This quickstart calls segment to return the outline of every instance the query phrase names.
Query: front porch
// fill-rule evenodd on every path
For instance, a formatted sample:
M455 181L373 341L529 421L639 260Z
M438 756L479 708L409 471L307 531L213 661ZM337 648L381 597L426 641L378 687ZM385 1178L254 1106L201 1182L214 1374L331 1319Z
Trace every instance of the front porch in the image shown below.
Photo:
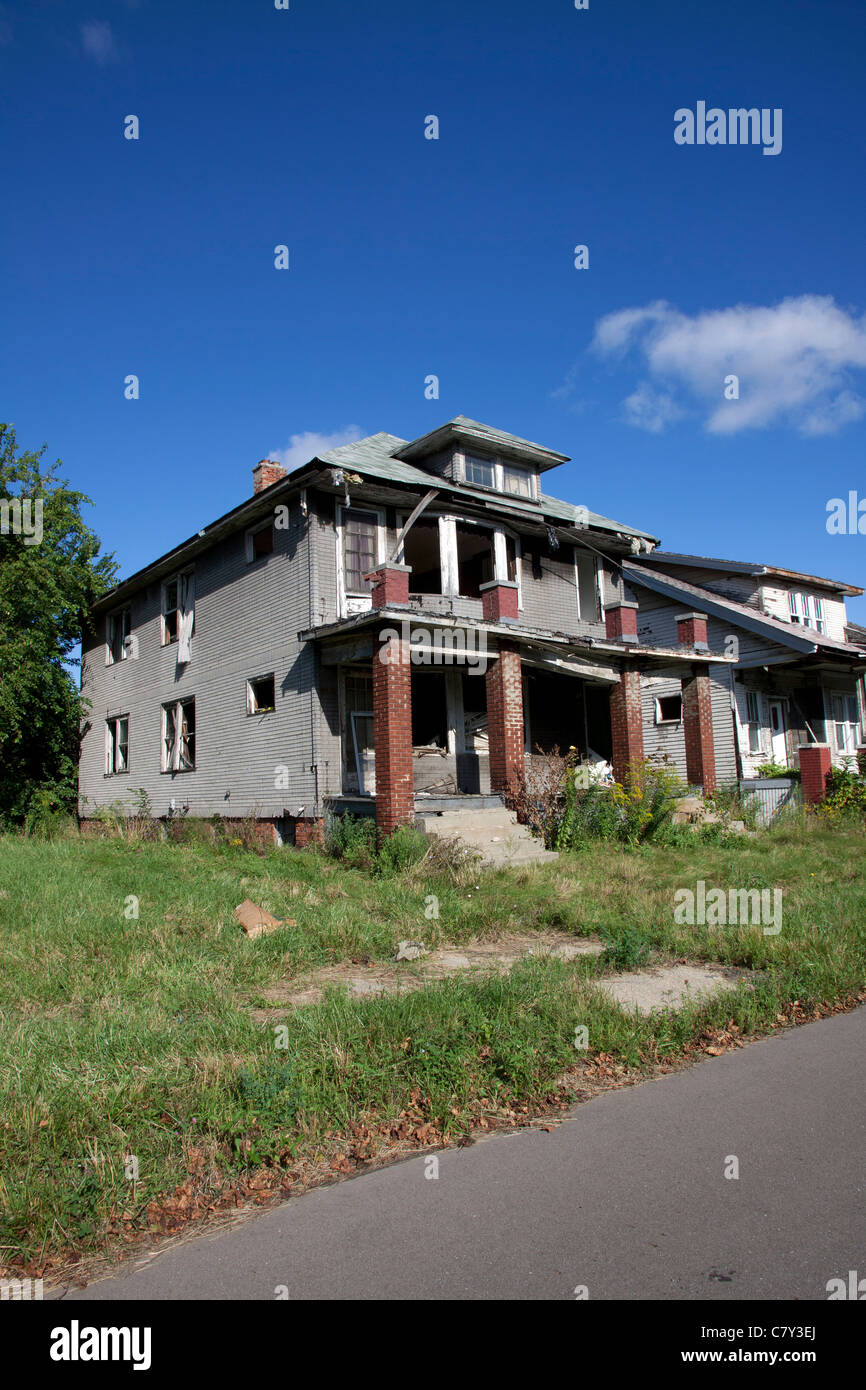
M373 610L299 635L317 644L320 665L336 669L341 757L341 791L328 799L332 808L374 811L381 834L387 834L434 803L480 805L476 798L505 802L537 750L576 749L583 757L610 760L616 780L625 781L630 763L644 756L641 670L659 668L680 675L688 782L709 792L716 785L708 668L727 659L708 655L690 630L677 650L640 647L618 628L614 609L607 639L578 638L527 628L517 621L510 584L490 584L484 590L484 618L462 620L409 606L406 567L392 566L375 574Z

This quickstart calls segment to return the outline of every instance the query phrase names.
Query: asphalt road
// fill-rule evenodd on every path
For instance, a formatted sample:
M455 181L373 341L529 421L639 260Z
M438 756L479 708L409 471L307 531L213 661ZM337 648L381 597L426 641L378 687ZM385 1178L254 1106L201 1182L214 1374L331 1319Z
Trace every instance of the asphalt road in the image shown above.
M221 1234L207 1235L167 1250L145 1266L68 1293L64 1301L125 1300L268 1300L284 1285L290 1299L572 1299L582 1285L591 1299L827 1299L827 1281L866 1266L866 1007L852 1013L810 1024L643 1085L616 1091L580 1106L552 1133L529 1129L438 1154L439 1178L426 1178L423 1156L309 1193ZM731 1155L739 1162L739 1178L725 1178Z

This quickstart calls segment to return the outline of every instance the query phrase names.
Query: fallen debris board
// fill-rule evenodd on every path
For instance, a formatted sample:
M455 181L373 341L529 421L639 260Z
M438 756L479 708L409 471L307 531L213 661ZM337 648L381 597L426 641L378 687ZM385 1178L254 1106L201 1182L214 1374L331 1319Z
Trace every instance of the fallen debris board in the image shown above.
M234 911L234 915L248 937L253 938L272 932L281 926L296 924L291 919L284 921L276 918L266 910L246 898Z

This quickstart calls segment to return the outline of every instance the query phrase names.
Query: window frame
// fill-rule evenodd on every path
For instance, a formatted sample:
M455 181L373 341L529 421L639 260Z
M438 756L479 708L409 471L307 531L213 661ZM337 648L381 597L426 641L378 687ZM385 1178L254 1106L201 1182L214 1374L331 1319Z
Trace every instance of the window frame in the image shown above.
M128 774L130 769L129 748L129 731L130 717L127 713L106 718L106 741L105 745L106 757L104 776L110 777ZM118 754L121 748L125 747L124 766L117 767ZM120 736L120 725L126 725L126 736L125 743L121 743Z
M193 772L197 770L197 737L196 696L188 696L180 699L163 703L161 707L161 774L175 774ZM176 720L178 705L183 712L184 707L191 706L193 710L192 745L192 758L189 766L183 766L181 752L181 765L176 768L172 766L174 750L174 741L171 748L167 747L169 713ZM189 746L189 733L186 741Z
M385 555L385 511L381 508L340 503L337 507L336 522L336 552L338 599L338 608L340 616L346 616L349 610L362 612L371 602L371 589L357 591L349 589L346 580L345 557L345 518L347 512L360 512L376 518L376 538L374 568L382 563Z
M130 657L131 651L127 649L127 641L132 636L131 605L127 604L108 614L106 618L106 652L105 665L119 664ZM114 649L116 642L116 625L119 618L121 620L120 655L115 655Z
M246 679L246 688L247 717L252 717L276 712L276 684L274 672L267 672L257 676ZM255 707L253 686L269 680L273 686L273 704L268 706Z
M682 692L672 692L671 693L654 697L655 717L655 726L664 725L683 724ZM667 716L663 717L661 711L662 701L679 700L679 714L674 717Z
M750 755L758 755L763 751L762 742L762 725L761 696L760 692L746 689L745 693L746 707L746 718L743 725L746 729ZM754 706L755 720L750 717L751 711L750 704ZM753 734L755 745L753 747Z
M540 486L537 470L530 465L514 461L499 455L462 451L459 471L461 479L466 486L479 488L485 491L494 492L504 497L537 503L539 499ZM515 491L506 487L506 470L526 476L529 492ZM493 477L493 483L478 482L469 477L469 468L471 464L476 464L484 468L489 468Z
M274 554L276 549L274 520L272 516L268 521L260 523L249 528L245 534L245 543L247 564L252 564L267 560L269 556ZM255 554L255 538L266 531L270 531L271 541L271 548L262 554Z

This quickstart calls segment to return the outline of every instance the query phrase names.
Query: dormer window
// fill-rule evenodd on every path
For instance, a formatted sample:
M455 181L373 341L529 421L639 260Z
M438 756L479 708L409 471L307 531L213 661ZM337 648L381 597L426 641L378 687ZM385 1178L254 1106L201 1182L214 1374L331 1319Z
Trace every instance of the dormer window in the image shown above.
M812 594L791 590L789 594L790 620L792 624L802 625L817 631L820 635L825 632L824 608L822 599Z
M495 458L466 454L464 458L463 480L469 485L494 490L507 495L519 497L533 501L536 497L536 475L531 469Z
M496 487L496 468L495 461L467 455L465 461L465 478L467 482L477 486L487 487L492 489Z

